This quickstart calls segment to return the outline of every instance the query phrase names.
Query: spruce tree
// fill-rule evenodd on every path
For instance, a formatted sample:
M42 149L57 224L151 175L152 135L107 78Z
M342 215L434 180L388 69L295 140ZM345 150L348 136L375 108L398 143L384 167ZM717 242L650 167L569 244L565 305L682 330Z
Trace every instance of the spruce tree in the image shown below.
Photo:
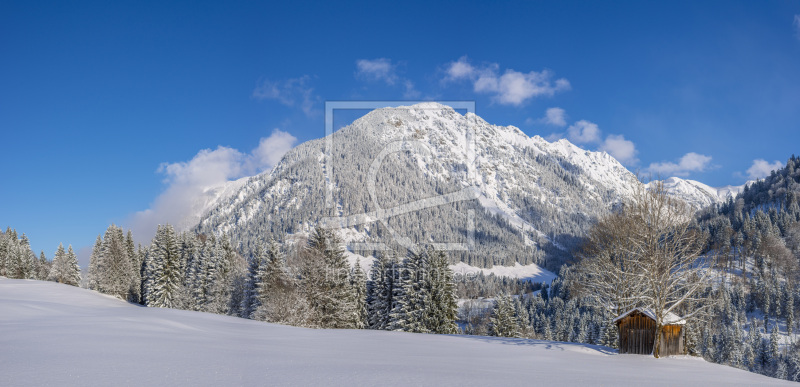
M133 238L132 231L128 229L125 241L126 254L130 262L129 270L129 280L128 301L134 303L139 303L141 300L141 273L140 269L142 263L140 259L140 255L136 252Z
M50 272L48 276L48 281L52 281L62 283L64 282L64 276L66 264L66 252L63 246L63 243L60 243L54 255L53 264Z
M366 288L366 277L360 263L360 259L357 259L355 265L351 271L350 278L350 284L352 288L351 294L354 298L353 302L355 305L357 316L355 328L364 329L367 323Z
M393 263L388 258L388 254L380 254L373 264L370 273L370 279L367 285L367 298L366 302L367 312L367 328L383 330L388 328L392 306L393 287L394 283Z
M218 246L216 250L218 253L214 268L215 268L211 291L213 296L210 303L210 311L220 314L233 314L238 306L231 303L231 294L235 275L240 274L242 270L239 267L239 256L231 243L230 239L227 235L223 235L218 241Z
M102 271L98 283L99 291L114 296L123 300L128 300L131 289L131 280L133 269L131 258L129 257L122 229L112 224L106 231L102 243Z
M427 309L427 325L426 330L432 333L445 334L454 334L459 331L455 322L457 316L458 306L455 294L455 287L452 272L449 267L446 255L441 251L428 250L427 254L430 268L426 276L428 280L424 282L428 287L427 292L429 296L430 303L425 306Z
M60 244L54 256L53 264L48 277L48 280L74 286L80 286L81 277L80 274L80 268L78 264L77 258L70 244L68 252L64 252L63 244Z
M428 325L426 320L427 314L426 308L431 302L429 291L430 287L426 281L429 281L428 262L426 254L419 254L410 252L404 263L402 283L403 295L401 299L398 299L398 307L402 309L396 315L401 318L395 321L395 330L402 330L410 332L423 333L428 333Z
M51 262L47 260L44 251L41 251L39 259L37 265L37 270L36 279L44 281L47 280L51 266Z
M247 279L244 296L241 307L241 317L245 318L249 318L259 305L258 296L258 290L260 286L260 282L262 277L259 273L266 264L267 260L267 252L263 245L259 245L255 250L255 254L249 259Z
M0 232L0 276L7 276L6 269L7 263L8 249L9 251L8 235L7 233Z
M342 242L332 230L319 227L312 232L307 249L308 260L304 275L305 289L310 307L313 311L316 325L323 328L353 328L357 326L358 313L353 302L352 288L349 283L349 268L342 247Z
M147 298L147 305L153 307L178 308L183 286L184 269L179 252L175 232L171 225L159 226L150 248L147 282L149 282Z
M519 337L518 325L515 318L514 313L513 301L511 299L509 295L503 295L496 299L491 313L490 322L490 335L501 337Z
M76 254L75 254L71 245L69 244L66 259L66 280L64 283L75 286L80 286L81 280L81 272L77 258Z
M88 275L88 288L94 290L99 290L99 283L102 276L102 257L103 259L102 245L103 241L101 235L98 235L91 254Z
M777 370L779 364L781 360L780 358L779 343L779 334L777 328L777 321L771 330L769 341L769 351L768 355L770 371L774 374Z
M19 256L18 260L19 264L17 278L26 279L34 278L35 275L36 263L37 258L31 248L27 236L23 232L19 247Z
M404 263L398 262L394 267L394 278L391 299L392 297L391 310L389 317L389 321L386 329L396 331L400 331L404 330L406 319L405 311L406 297L404 284L406 283L409 273Z

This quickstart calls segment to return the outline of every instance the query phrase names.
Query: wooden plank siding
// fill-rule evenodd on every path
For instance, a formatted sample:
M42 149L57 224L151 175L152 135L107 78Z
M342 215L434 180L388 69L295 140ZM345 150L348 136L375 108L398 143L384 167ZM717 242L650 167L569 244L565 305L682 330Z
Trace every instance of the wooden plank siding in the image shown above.
M656 324L654 320L643 314L638 312L634 312L618 321L619 333L619 353L640 354L651 354L653 347L655 338ZM684 354L684 339L682 325L667 325L662 328L660 342L660 354L664 356Z

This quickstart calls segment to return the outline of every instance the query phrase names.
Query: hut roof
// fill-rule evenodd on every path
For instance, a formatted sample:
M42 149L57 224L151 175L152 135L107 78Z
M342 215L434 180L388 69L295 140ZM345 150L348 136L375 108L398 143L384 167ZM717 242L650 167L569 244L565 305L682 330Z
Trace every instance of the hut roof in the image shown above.
M656 316L653 310L648 308L634 308L622 314L613 320L615 323L620 320L632 313L632 312L637 311L645 315L654 320L656 320ZM675 314L669 311L664 317L663 325L686 325L686 320Z

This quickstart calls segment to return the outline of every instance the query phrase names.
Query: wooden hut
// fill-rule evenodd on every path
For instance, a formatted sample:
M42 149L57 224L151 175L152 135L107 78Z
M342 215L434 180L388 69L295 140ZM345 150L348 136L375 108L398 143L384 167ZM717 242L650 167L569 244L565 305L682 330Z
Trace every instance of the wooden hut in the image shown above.
M635 308L617 317L614 321L617 325L619 333L619 353L642 354L652 354L654 345L656 326L655 315L652 310L645 308ZM685 354L684 335L683 326L687 323L684 319L672 313L668 313L664 318L664 323L662 327L659 348L659 355L664 356Z

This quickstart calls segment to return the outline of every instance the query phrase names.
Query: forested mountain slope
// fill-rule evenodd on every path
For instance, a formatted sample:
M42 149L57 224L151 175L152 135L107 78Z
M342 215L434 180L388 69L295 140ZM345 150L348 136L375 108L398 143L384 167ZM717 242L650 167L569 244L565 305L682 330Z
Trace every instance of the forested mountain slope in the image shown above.
M292 149L272 171L251 178L238 190L206 213L195 230L202 233L227 233L248 252L259 242L274 238L282 240L289 234L305 233L322 222L342 228L341 234L352 251L369 256L378 243L393 248L443 243L457 244L457 248L474 247L471 251L451 251L452 263L462 261L478 267L536 263L554 269L569 257L569 251L595 219L620 203L639 183L634 175L607 153L584 151L564 139L551 143L538 136L529 137L514 126L494 126L472 114L462 115L448 107L433 102L408 107L377 109L325 138L307 142Z

